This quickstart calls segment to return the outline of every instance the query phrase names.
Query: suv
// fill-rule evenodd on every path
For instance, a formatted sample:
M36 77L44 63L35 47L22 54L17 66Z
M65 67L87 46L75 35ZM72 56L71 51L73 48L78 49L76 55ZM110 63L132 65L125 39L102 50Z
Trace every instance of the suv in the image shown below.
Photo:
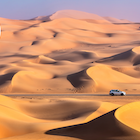
M115 95L119 95L123 96L127 94L123 91L117 90L110 90L109 95L114 96Z

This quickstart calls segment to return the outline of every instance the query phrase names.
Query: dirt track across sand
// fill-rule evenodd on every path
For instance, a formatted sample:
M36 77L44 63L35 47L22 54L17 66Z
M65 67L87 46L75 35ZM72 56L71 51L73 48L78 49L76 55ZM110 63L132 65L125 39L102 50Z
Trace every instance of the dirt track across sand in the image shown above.
M52 99L67 98L81 99L88 100L107 102L109 102L122 105L133 102L138 101L140 101L140 95L138 94L137 93L134 97L132 94L128 94L127 96L110 96L107 94L97 94L99 95L94 94L90 95L91 94L84 95L86 94L75 94L77 95L73 94L75 95L69 94L59 94L51 95L53 94L49 95L51 94L44 95L43 93L40 97L37 93L37 95L26 94L28 95L9 95L9 97L19 99L23 99L27 100L26 99L30 100L35 99Z

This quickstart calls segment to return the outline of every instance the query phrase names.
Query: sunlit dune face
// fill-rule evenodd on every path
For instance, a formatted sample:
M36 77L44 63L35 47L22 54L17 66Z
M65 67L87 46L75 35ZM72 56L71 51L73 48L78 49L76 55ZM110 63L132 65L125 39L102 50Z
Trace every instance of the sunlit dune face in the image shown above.
M0 83L0 92L11 92L56 93L68 93L87 92L91 93L100 92L107 92L112 88L130 91L134 91L138 93L140 91L139 84L139 66L140 62L139 47L138 48L140 34L139 29L139 25L130 22L126 24L120 20L109 17L104 18L97 15L73 10L61 10L47 17L39 17L35 19L23 21L24 20L13 20L0 18L2 32L0 42L0 52L1 56L0 67L0 74L2 79Z
M133 48L133 52L138 53L136 54L140 54L140 46L138 47Z
M134 130L140 131L140 124L139 126L140 122L140 113L139 109L140 105L140 102L134 102L123 106L116 111L115 115L119 121L120 121L131 128L136 129Z

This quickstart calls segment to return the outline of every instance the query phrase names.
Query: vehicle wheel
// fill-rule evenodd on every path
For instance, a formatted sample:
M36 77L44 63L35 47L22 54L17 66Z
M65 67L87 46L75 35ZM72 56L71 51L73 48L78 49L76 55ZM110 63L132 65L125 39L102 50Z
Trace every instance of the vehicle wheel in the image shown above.
M121 92L121 96L124 96L123 92L122 94Z
M112 96L114 96L114 93L109 94Z

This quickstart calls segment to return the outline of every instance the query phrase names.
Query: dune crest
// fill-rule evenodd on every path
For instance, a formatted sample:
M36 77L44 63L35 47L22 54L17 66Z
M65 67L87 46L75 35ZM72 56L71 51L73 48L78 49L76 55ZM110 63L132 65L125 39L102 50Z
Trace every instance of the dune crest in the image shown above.
M71 137L77 139L94 139L92 138L101 139L114 138L118 137L121 139L127 138L134 139L138 140L140 135L139 132L140 131L138 122L139 120L139 108L140 102L135 102L124 105L120 105L112 103L96 101L84 100L73 99L67 98L59 99L61 98L49 99L42 99L44 98L34 99L30 98L24 99L13 99L0 95L0 110L1 108L0 117L1 121L0 127L2 130L0 134L0 138L7 140L10 139L30 139L30 135L34 137L36 133L37 137L33 139L38 139L38 137L49 138L52 139L55 137L58 139L60 138L56 136L63 136L64 140Z
M139 109L140 105L140 102L134 102L127 104L119 108L115 113L116 118L122 123L130 127L131 128L140 132L140 124L139 126L140 118L140 113Z
M136 47L132 49L132 51L138 54L140 54L140 46L138 47Z
M124 52L114 55L110 57L104 58L97 61L95 62L102 63L111 64L115 63L116 64L120 62L120 59L122 63L121 64L126 66L132 64L134 66L139 64L140 56L139 52L140 54L140 47L134 47L134 48Z
M39 55L37 58L33 59L29 59L28 61L30 62L42 64L52 64L56 62L55 60L48 57L46 57L43 55Z
M128 85L130 90L130 88L133 89L135 87L137 89L139 85L140 81L139 79L132 77L123 73L121 73L112 69L111 67L101 64L98 64L94 66L89 68L87 71L87 74L95 81L96 85L95 87L96 91L105 91L103 90L109 91L111 89L118 89L118 88L122 90L127 89Z
M81 19L88 19L100 21L103 23L103 22L106 23L110 23L102 17L95 14L85 12L81 11L73 10L61 10L59 11L58 11L53 14L49 16L40 16L33 19L38 20L47 20L45 21L53 20L61 18L66 18Z
M112 23L126 23L124 24L128 23L132 23L133 22L123 19L119 19L111 17L104 17L105 19Z

